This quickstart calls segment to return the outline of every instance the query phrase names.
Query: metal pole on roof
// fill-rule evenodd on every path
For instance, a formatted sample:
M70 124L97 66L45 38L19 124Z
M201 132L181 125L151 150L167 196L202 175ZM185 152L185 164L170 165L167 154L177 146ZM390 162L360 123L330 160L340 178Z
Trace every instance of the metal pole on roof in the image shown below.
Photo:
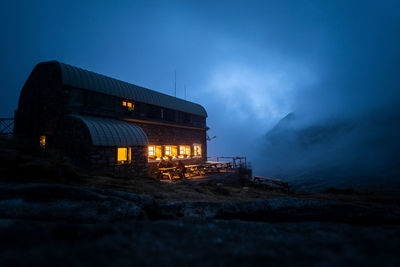
M175 72L175 79L174 90L174 94L176 98L176 69Z
M186 101L186 85L184 85L184 98Z

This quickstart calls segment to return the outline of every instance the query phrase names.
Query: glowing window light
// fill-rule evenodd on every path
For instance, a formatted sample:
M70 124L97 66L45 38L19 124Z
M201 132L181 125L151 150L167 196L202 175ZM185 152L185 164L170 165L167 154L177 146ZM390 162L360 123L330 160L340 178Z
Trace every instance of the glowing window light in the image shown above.
M190 157L191 153L191 151L190 146L185 146L185 153L187 157Z
M178 156L178 151L177 146L171 146L171 155L174 159L175 158Z
M46 136L40 136L40 140L39 141L40 147L44 149L46 145Z
M155 146L155 154L157 158L157 159L161 159L162 155L162 147L160 146Z
M118 147L117 152L117 163L122 164L126 163L130 163L131 161L131 148L129 147Z
M132 102L126 101L122 101L122 106L127 108L129 111L133 111L135 106Z
M149 146L148 149L148 156L150 157L154 157L155 155L155 146Z
M165 146L165 148L164 152L165 156L171 156L171 146Z
M180 156L178 157L182 158L186 157L190 157L190 153L191 151L190 146L181 145L180 147L179 145L179 154Z
M194 152L194 156L197 157L201 156L201 145L197 144L194 144L193 147Z
M180 155L184 155L185 153L185 146L179 146L179 153Z

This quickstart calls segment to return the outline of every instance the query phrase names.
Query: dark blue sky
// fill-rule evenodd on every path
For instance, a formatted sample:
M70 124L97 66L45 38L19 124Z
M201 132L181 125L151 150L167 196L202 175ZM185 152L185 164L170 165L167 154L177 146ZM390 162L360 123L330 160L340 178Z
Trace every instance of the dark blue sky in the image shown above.
M184 97L183 85L187 85L188 99L206 106L209 114L208 124L211 129L209 135L218 137L209 143L209 155L227 155L250 154L257 145L257 140L281 118L292 111L306 114L306 118L315 119L339 115L351 115L385 107L395 107L399 104L400 64L400 1L394 1L42 1L2 1L0 8L1 60L1 98L0 117L10 117L16 108L20 90L35 65L39 62L53 59L166 93L172 95L174 91L174 70L177 71L177 97Z

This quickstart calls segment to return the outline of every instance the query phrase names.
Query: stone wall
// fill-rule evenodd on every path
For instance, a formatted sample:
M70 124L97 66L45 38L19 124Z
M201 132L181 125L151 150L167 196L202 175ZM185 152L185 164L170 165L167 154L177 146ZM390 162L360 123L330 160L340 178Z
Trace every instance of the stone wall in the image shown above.
M134 177L135 176L147 176L148 171L146 151L146 147L142 146L135 146L131 147L131 163L127 164L117 164L117 147L97 147L93 146L90 150L90 168L95 171L100 172L110 172L120 176Z

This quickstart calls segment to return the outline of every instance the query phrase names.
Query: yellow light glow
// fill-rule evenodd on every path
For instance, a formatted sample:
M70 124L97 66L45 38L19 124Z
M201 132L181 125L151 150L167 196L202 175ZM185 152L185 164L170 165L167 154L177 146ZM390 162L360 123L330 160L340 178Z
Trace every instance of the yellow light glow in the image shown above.
M41 148L45 148L46 144L46 136L40 136L40 146Z
M165 146L165 154L164 152L165 156L170 156L171 154L171 146Z
M179 145L179 152L180 158L189 157L190 157L190 153L191 151L190 146L181 145L180 147Z
M118 162L123 163L127 161L128 161L128 148L124 147L122 148L118 148L117 159Z
M178 150L177 146L171 146L171 157L172 155L175 159L178 155Z
M127 107L129 107L127 108L132 107L132 103L131 102L127 102Z
M201 145L193 145L194 150L194 154L195 158L197 156L201 156Z
M188 158L189 156L190 158L191 152L190 146L185 146L185 154Z
M155 156L155 146L149 146L148 149L148 156L151 157Z
M122 106L126 106L127 104L127 102L126 101L122 101Z
M158 159L161 159L162 155L162 146L155 146L155 154Z

